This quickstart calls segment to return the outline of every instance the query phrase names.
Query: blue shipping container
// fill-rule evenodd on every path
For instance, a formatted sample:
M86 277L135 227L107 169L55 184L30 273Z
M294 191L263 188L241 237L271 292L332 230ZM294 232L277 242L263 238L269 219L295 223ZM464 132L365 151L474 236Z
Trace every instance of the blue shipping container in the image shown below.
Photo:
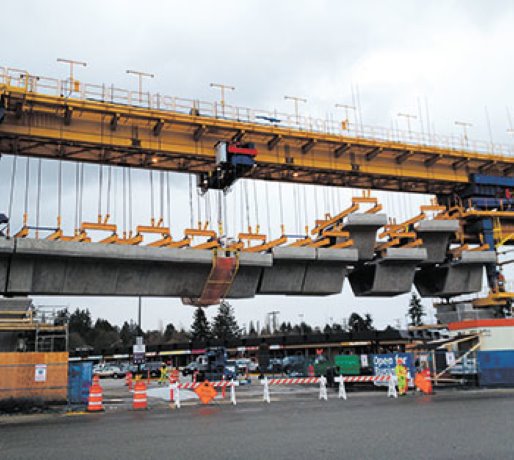
M93 363L91 362L74 362L69 363L68 376L68 397L69 403L76 404L87 404L88 397L92 379Z
M514 386L514 350L500 350L498 351L479 351L477 355L478 359L479 375L479 381L481 386Z

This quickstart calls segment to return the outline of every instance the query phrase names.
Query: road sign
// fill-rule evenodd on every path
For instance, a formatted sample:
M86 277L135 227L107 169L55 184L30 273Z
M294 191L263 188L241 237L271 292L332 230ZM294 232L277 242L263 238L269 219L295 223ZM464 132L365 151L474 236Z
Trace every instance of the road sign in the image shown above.
M145 363L145 356L146 348L144 344L136 344L134 345L133 346L133 363L136 364L141 364Z
M206 380L198 387L194 390L203 404L207 404L213 400L217 396L217 392L213 386L210 382Z

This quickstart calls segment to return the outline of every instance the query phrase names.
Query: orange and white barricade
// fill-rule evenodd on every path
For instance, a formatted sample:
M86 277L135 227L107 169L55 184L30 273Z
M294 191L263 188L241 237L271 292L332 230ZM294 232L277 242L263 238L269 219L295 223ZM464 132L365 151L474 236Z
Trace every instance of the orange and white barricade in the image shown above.
M99 383L99 378L96 374L93 378L92 384L89 391L87 411L91 412L104 411L103 400L103 392L102 388Z
M326 383L327 385L327 380L325 376L321 376L319 379L320 386L319 391L319 397L320 401L322 399L326 401L328 400L327 388Z
M129 387L127 388L130 390L132 390L132 374L130 371L126 373L125 380L125 385Z
M147 387L145 383L141 380L136 380L133 393L133 399L132 408L135 410L142 410L148 408L147 395Z
M269 387L272 385L293 385L298 384L302 385L313 384L319 384L319 399L328 400L327 385L326 377L323 376L319 377L283 378L277 378L269 379L266 377L260 381L264 388L263 397L263 401L270 403L270 392ZM340 376L333 379L339 383L339 391L338 398L347 400L345 385L345 382L389 382L388 396L397 397L396 390L394 383L394 377L386 376Z
M173 399L170 401L175 403L176 408L181 408L180 391L182 389L194 390L204 384L199 382L186 382L182 383L176 382L171 385L170 396L173 395ZM226 381L208 382L212 387L217 388L225 389L230 386L230 401L233 405L237 404L236 396L235 387L239 386L239 382L232 379L231 381Z
M180 380L180 373L178 369L174 369L170 374L169 378L170 390L170 403L174 402L174 384L179 382Z

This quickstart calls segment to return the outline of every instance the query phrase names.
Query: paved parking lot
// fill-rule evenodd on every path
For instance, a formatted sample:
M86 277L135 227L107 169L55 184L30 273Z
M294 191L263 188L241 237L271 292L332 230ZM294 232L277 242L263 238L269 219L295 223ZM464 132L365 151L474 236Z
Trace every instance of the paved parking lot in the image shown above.
M319 401L314 395L286 396L268 405L262 402L249 402L235 406L215 404L207 406L196 405L174 410L162 405L145 412L135 412L125 409L111 410L101 414L22 416L0 418L0 457L11 460L33 458L58 460L71 458L82 459L172 458L177 459L309 459L368 458L475 459L512 458L514 450L513 428L514 390L475 391L444 391L432 396L412 395L397 399L387 399L383 393L352 393L347 401L337 400L332 392L329 401Z

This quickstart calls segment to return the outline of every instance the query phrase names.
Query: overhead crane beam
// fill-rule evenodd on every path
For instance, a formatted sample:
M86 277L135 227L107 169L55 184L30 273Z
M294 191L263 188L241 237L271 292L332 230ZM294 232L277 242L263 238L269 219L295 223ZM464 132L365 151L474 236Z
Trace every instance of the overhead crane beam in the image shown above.
M469 174L484 172L500 176L509 175L514 168L514 157L472 152L465 150L325 133L230 119L202 116L202 111L197 108L189 113L152 109L92 100L48 95L31 91L27 88L2 84L0 88L4 111L3 120L0 124L0 151L12 154L137 167L143 168L201 173L208 172L214 165L214 145L217 141L244 138L246 142L254 142L259 153L256 159L257 165L248 177L259 179L425 193L448 194L458 191L469 182Z

